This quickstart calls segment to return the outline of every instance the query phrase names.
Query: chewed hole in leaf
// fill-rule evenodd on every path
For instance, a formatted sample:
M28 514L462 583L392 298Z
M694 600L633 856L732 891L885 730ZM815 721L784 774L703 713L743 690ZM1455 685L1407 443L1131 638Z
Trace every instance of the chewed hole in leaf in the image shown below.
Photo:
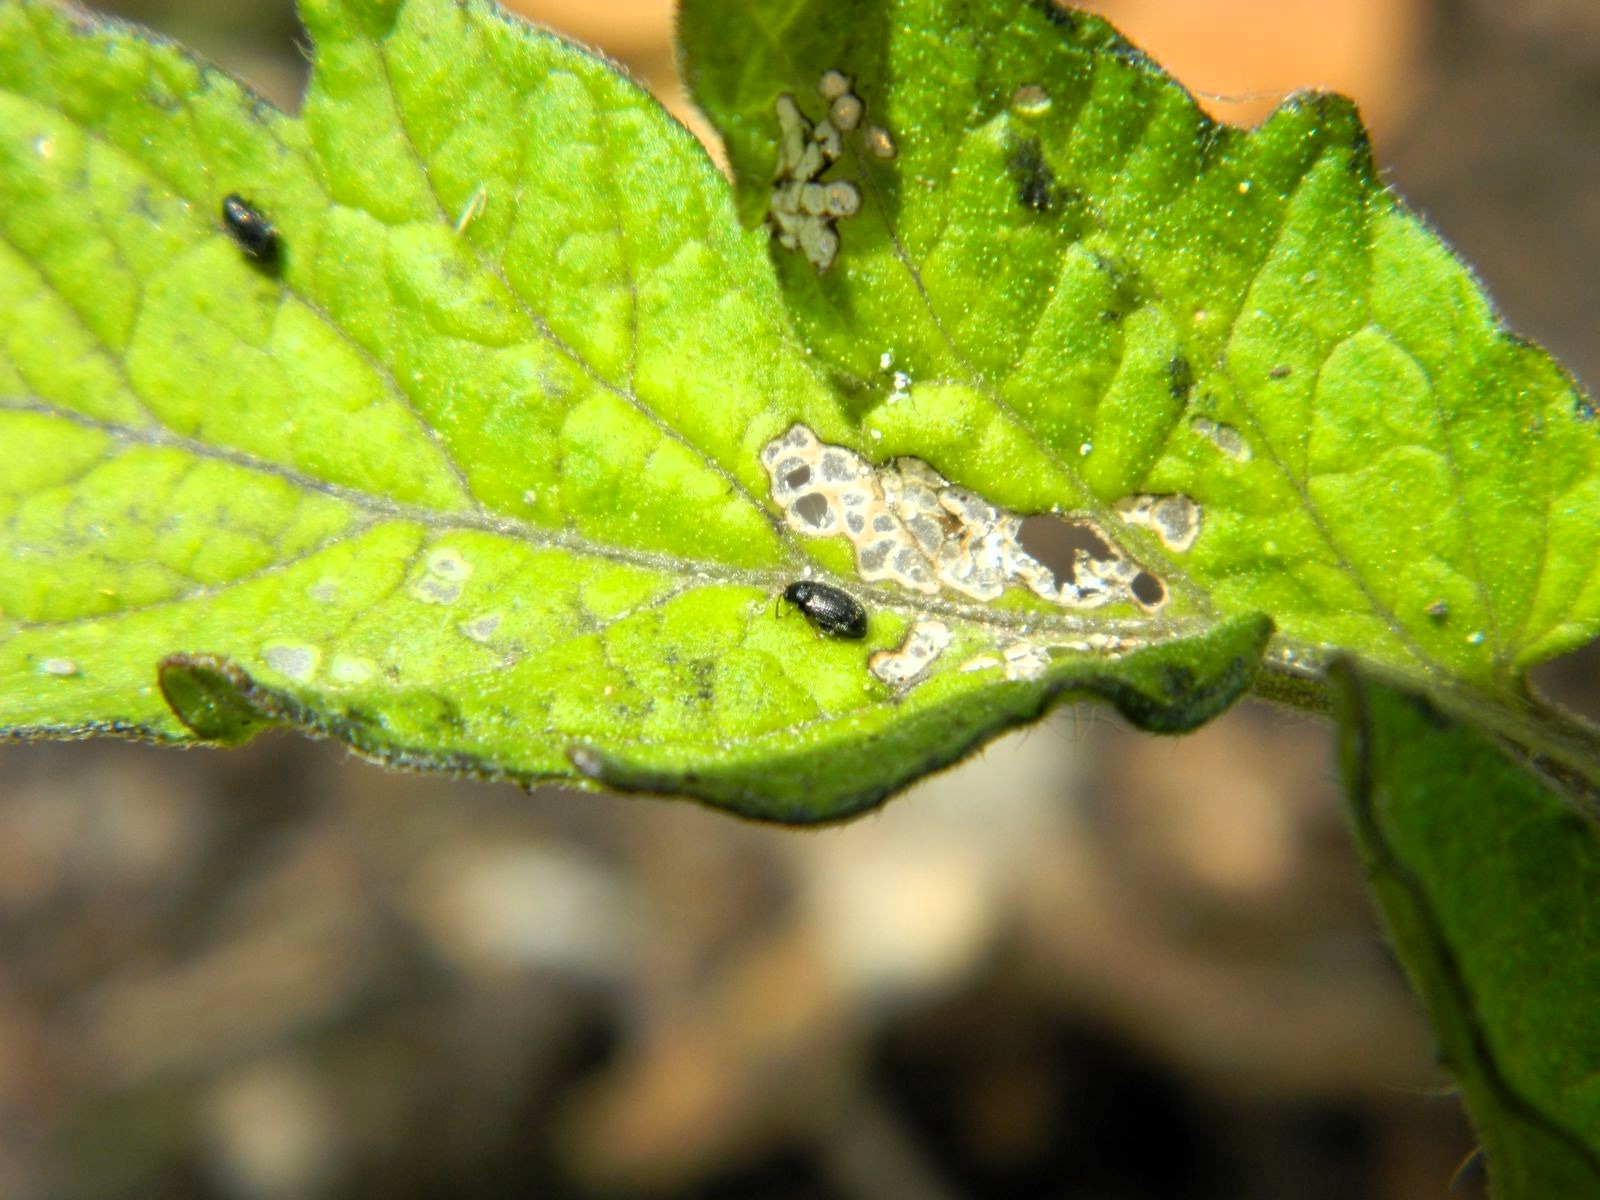
M1593 723L1600 723L1600 641L1593 641L1578 649L1535 667L1529 676L1535 693L1555 702Z
M1018 540L1025 550L1048 568L1056 578L1073 578L1080 553L1092 559L1108 559L1114 556L1112 545L1094 522L1086 520L1069 520L1054 514L1038 514L1024 518L1019 527Z
M1190 425L1194 432L1211 443L1219 451L1236 462L1246 462L1252 459L1252 451L1238 430L1231 426L1217 422L1205 417L1197 416L1191 420Z
M872 674L881 681L892 686L902 686L914 680L929 668L951 644L953 636L948 626L938 620L916 622L898 649L875 652L869 659L869 668Z
M821 531L827 528L832 518L832 511L827 499L821 494L813 492L804 494L795 502L793 513L800 521Z
M1135 598L1144 607L1152 609L1160 607L1166 602L1167 594L1165 586L1157 576L1147 572L1142 572L1129 581L1129 587Z
M1150 529L1167 549L1179 552L1187 551L1192 547L1200 532L1202 513L1200 507L1188 496L1181 494L1160 495L1142 494L1125 497L1116 504L1117 515L1127 524Z
M771 481L772 496L792 529L808 537L843 536L852 544L860 577L869 582L888 581L930 597L947 591L984 602L998 598L1008 586L1024 586L1036 595L1068 609L1090 609L1121 600L1151 609L1166 603L1167 587L1118 545L1102 527L1085 517L1021 517L946 479L924 461L906 456L875 466L846 447L823 444L805 425L797 424L762 449L761 460Z

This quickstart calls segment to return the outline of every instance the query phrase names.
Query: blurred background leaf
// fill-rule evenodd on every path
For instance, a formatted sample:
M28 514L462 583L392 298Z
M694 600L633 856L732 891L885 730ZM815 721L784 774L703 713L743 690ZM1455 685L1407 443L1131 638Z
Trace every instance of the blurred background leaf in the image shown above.
M1600 989L1600 959L1593 946L1594 898L1600 891L1600 836L1567 772L1547 771L1542 778L1511 760L1502 745L1417 695L1349 662L1337 664L1341 756L1355 834L1394 943L1429 1009L1442 1051L1484 1139L1495 1200L1527 1200L1600 1194L1600 1035L1594 1023L1594 997Z

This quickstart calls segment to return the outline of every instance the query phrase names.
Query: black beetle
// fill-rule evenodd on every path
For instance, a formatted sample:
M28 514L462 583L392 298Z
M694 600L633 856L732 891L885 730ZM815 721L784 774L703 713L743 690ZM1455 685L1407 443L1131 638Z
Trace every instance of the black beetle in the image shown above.
M270 265L277 260L280 243L279 234L270 221L256 208L237 194L230 194L222 201L222 217L230 236L246 255L257 262Z
M799 580L787 585L781 598L797 607L817 629L826 634L845 639L861 639L866 636L868 620L866 611L860 603L845 591L829 584L808 580Z

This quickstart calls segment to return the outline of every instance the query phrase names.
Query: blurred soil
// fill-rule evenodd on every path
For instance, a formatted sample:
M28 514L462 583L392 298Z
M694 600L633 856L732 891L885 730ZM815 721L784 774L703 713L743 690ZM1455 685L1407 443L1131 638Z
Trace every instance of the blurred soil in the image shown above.
M106 743L0 747L0 1196L22 1200L548 1197L1263 1199L1473 1197L1482 1189L1469 1130L1432 1057L1429 1034L1375 927L1339 809L1325 726L1249 705L1181 742L1134 735L1094 712L1064 713L848 827L804 834L744 824L688 805L515 789L383 773L329 746L273 735L239 751L182 753ZM1582 377L1599 380L1600 22L1588 2L1129 0L1100 6L1231 120L1252 120L1292 85L1336 86L1361 100L1390 178L1479 267L1514 327L1544 341ZM289 105L303 68L282 6L142 2L123 11L193 43ZM523 0L522 10L605 47L681 111L662 0ZM1573 705L1600 712L1593 652L1550 669L1545 682Z

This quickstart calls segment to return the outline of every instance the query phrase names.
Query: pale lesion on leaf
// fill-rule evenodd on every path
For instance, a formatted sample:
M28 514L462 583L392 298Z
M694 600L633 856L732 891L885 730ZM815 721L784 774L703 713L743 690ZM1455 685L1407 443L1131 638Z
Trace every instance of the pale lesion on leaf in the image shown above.
M1164 610L1171 596L1165 583L1130 554L1091 516L1054 517L1077 534L1058 571L1053 570L1024 545L1025 518L949 481L923 460L903 456L875 466L845 446L824 444L807 426L798 423L763 448L760 459L770 478L772 498L792 531L807 538L842 536L851 544L860 578L869 582L889 582L929 598L948 591L983 603L998 600L1009 586L1017 585L1057 607L1082 612L1125 601L1150 614ZM1159 510L1167 528L1182 524L1189 544L1199 529L1198 508L1185 497L1162 498ZM1125 516L1131 525L1150 522Z

